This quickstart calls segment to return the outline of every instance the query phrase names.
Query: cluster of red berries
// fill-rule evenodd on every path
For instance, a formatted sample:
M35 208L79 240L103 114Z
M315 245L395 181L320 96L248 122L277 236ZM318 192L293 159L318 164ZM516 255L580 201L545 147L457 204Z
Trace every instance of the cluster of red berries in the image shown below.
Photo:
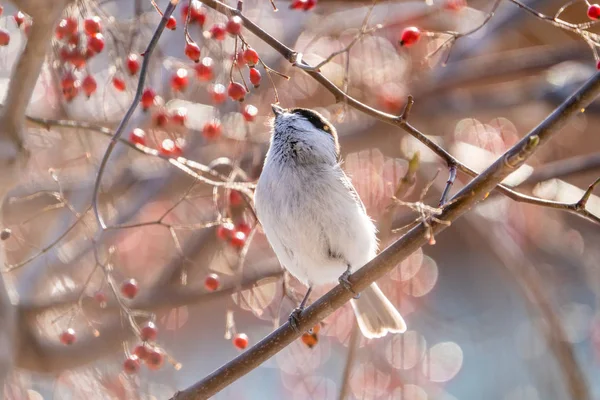
M142 342L136 345L123 363L123 369L128 374L136 374L140 369L142 362L151 370L157 370L161 368L164 363L165 355L164 351L160 348L152 344L156 339L158 335L158 330L154 322L149 321L140 327L139 336Z
M7 46L10 42L10 33L6 30L2 28L0 28L0 46ZM3 7L4 6L0 5L0 17L3 13Z
M227 222L220 225L217 229L217 237L222 240L226 242L234 248L239 250L243 248L246 242L248 236L252 229L248 224L244 222L240 222L235 224Z
M313 9L317 4L317 0L293 0L290 5L290 9L297 10L309 11Z
M23 29L26 35L29 35L29 30L31 26L31 20L26 17L26 15L19 11L13 15L13 18L18 27ZM10 33L6 30L0 27L0 47L7 46L10 42ZM2 15L4 10L2 5L0 5L0 16Z

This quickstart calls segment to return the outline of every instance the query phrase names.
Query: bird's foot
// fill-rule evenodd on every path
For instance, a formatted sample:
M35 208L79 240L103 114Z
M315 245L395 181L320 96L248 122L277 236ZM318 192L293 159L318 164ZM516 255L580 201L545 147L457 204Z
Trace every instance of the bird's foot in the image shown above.
M347 290L351 292L355 295L354 298L357 299L360 297L360 293L355 292L348 278L351 274L350 269L347 269L338 279L339 283Z

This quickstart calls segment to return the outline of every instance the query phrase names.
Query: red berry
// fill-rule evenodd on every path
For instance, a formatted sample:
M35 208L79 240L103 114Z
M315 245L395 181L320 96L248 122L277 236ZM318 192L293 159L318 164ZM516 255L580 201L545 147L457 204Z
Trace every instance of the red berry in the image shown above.
M75 34L71 36L70 36L68 40L68 44L75 46L78 46L80 42L80 38L79 35ZM26 25L26 29L28 25Z
M245 96L247 92L245 88L242 84L235 82L231 82L228 87L228 96L234 100L241 101L243 101Z
M161 368L164 362L164 354L161 350L156 348L152 348L148 353L148 355L145 361L149 369L153 370L157 370Z
M131 76L136 75L140 68L140 58L137 54L133 54L133 53L128 56L126 64L128 70Z
M10 35L8 31L4 29L0 28L0 46L6 46L9 44L10 40Z
M244 67L246 63L243 57L243 53L241 50L236 53L237 54L232 55L232 60L238 68L240 68Z
M254 121L256 116L257 116L258 110L255 106L249 104L245 106L243 111L242 114L244 118L247 122L251 122Z
M444 4L444 8L451 11L458 11L462 9L467 6L467 1L465 0L447 0Z
M229 194L229 204L232 206L236 207L242 205L244 201L243 195L238 191L236 190L231 190Z
M87 35L91 36L97 33L100 33L101 29L101 18L98 16L91 16L93 17L89 17L84 20L84 29Z
M192 0L190 9L191 13L191 14L190 18L194 21L198 23L201 27L204 25L206 18L206 14L205 10L200 2L193 0Z
M179 68L173 76L171 80L171 86L173 90L178 91L182 91L186 90L189 81L188 78L188 71L184 68Z
M153 341L156 339L158 332L156 325L151 321L148 321L145 325L141 327L140 332L140 336L141 340L145 342L149 341Z
M137 295L138 291L139 290L137 281L132 278L122 282L120 289L121 293L125 298L132 299Z
M221 134L221 126L220 121L216 119L209 122L205 123L202 133L205 138L208 139L214 139L218 138Z
M600 69L600 59L597 63L596 67L599 71Z
M234 36L238 36L241 31L241 30L243 23L242 19L238 16L234 16L230 18L229 19L226 25L226 29L228 33Z
M243 232L246 236L248 236L252 230L252 227L248 224L244 222L241 222L236 225L235 230Z
M94 295L94 300L98 303L101 308L105 308L107 305L107 297L105 293L103 291L99 290Z
M184 51L186 56L192 60L192 61L197 62L199 61L201 53L201 51L199 47L196 43L192 42L188 42L185 46L185 50Z
M248 345L248 340L249 342L248 336L244 333L240 333L235 335L233 339L233 343L235 347L241 350L245 349Z
M596 4L591 4L588 8L587 13L588 17L593 20L596 20L600 18L600 5Z
M132 353L137 356L140 360L144 360L148 357L149 351L148 347L143 343L136 345L136 347L134 348Z
M88 49L92 50L95 53L101 53L104 47L104 38L102 34L101 33L97 33L93 35L91 35L88 39Z
M235 227L232 223L228 222L222 224L218 227L216 232L219 239L226 241L230 239L235 231Z
M18 11L13 17L18 27L22 27L21 26L25 20L25 16L22 12Z
M140 364L139 357L133 354L126 358L123 364L123 368L126 374L134 374L138 372L140 368Z
M244 247L247 238L245 233L237 230L232 236L230 240L230 244L234 247L240 249Z
M217 23L211 27L210 32L211 36L216 40L221 41L225 39L226 29L225 25L221 23Z
M307 0L304 5L304 11L309 11L316 7L317 1L318 0Z
M165 139L161 144L160 151L163 155L171 157L175 157L180 156L182 152L182 147L178 146L176 142L171 139Z
M170 16L166 24L166 28L172 30L176 30L177 24L177 23L176 19L172 16Z
M72 73L68 72L63 75L63 76L61 80L61 87L64 91L64 89L68 89L74 87L75 83L75 79Z
M304 10L307 2L307 0L293 0L291 4L290 5L290 9L299 9Z
M216 273L210 273L205 279L204 284L205 288L209 291L215 291L219 288L220 284L219 277Z
M183 107L179 107L173 112L172 112L170 117L173 122L174 123L181 126L185 126L185 124L187 117L187 109Z
M196 75L199 80L204 81L208 81L212 79L213 75L213 67L214 61L209 57L204 57L200 63L195 66Z
M86 59L85 55L79 52L75 49L70 53L69 58L69 62L77 69L81 69L85 66L86 60Z
M408 47L416 43L420 38L421 33L419 29L416 27L409 27L404 29L401 35L400 44L401 46L405 46Z
M156 94L154 90L150 88L146 88L143 93L140 101L142 106L143 111L145 111L149 109L153 104Z
M69 328L67 330L61 333L60 338L61 343L65 345L72 345L76 340L76 335L74 330L75 329Z
M62 77L61 82L61 87L64 96L68 103L75 98L78 93L80 82L76 81L73 75L69 72Z
M154 114L154 122L157 127L163 127L168 124L169 120L169 116L164 108L158 108Z
M59 27L61 27L66 37L68 37L76 35L78 30L78 24L77 20L71 17L67 18L62 19L59 23Z
M130 142L133 143L142 145L146 145L145 133L144 129L136 128L130 133L129 138Z
M244 51L243 56L244 59L248 65L253 66L259 62L259 56L257 52L253 49L252 48L248 48Z
M0 17L3 13L3 7L4 6L0 5Z
M88 98L95 92L97 88L97 84L96 81L93 76L89 75L88 75L83 79L82 84L82 88L84 92Z
M116 77L113 77L112 82L114 88L119 91L124 91L126 87L125 81L122 78L118 77L114 76Z
M255 68L250 68L249 70L249 74L250 80L254 87L256 88L260 86L261 78L261 73Z
M227 95L225 86L221 84L216 84L209 87L209 91L211 95L212 99L215 104L219 104L224 102L226 99Z

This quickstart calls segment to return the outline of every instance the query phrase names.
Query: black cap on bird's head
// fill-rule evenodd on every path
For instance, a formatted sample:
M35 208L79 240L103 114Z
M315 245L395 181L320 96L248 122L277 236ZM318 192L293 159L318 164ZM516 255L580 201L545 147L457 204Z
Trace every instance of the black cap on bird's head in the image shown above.
M339 146L337 132L334 126L324 117L319 113L313 110L304 108L297 108L285 109L276 104L272 104L272 109L276 119L281 116L287 115L300 117L302 119L307 121L315 128L330 135L333 138L337 153L339 154Z

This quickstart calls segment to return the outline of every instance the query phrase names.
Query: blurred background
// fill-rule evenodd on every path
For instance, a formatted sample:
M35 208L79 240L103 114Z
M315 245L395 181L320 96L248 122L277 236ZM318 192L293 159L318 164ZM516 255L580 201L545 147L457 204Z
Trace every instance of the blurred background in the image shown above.
M146 86L154 91L134 113L110 159L98 195L99 209L110 228L102 232L91 208L97 171L111 135L132 102L140 72L133 61L143 52L161 17L149 1L76 1L63 14L77 22L74 32L51 32L52 45L28 108L27 144L32 155L2 203L3 227L11 230L4 243L7 267L4 276L20 312L18 366L3 390L7 399L167 399L241 353L245 334L250 347L282 323L304 295L306 288L282 271L251 211L252 184L258 178L269 139L270 103L314 108L332 121L338 130L345 168L379 229L382 248L401 235L403 226L434 214L449 173L444 161L400 129L354 111L244 28L243 41L213 29L227 17L193 3L188 33L202 53L196 64L185 53L183 1L175 10L176 30L165 30L150 61ZM363 340L348 305L254 371L220 392L214 399L382 399L421 400L486 399L513 400L600 399L600 232L594 223L564 212L518 203L492 192L488 199L404 261L378 283L406 318L409 332L376 340ZM270 1L244 1L244 14L280 42L304 54L304 60L315 66L337 51L341 53L319 69L327 78L361 102L391 114L400 114L410 93L415 99L409 122L472 169L480 171L538 124L596 71L595 35L566 31L510 1L320 1L310 10L290 8L297 2ZM573 204L600 174L599 110L596 101L505 182L526 194ZM10 32L10 43L0 48L0 92L5 93L14 65L27 40L28 18L18 27L15 6L5 2L0 27ZM159 332L152 346L162 358L143 363L135 374L124 373L124 360L139 342L139 327L153 319ZM559 17L586 32L598 31L586 15L587 3L574 1ZM247 62L232 60L249 45L260 55L261 86L251 87ZM525 0L521 3L551 18L566 4L564 0ZM83 20L98 15L104 40L102 50L87 55L93 39ZM242 104L223 94L231 79L246 82L250 90ZM420 41L411 46L398 45L403 30L412 25L422 30ZM198 181L167 160L180 155L196 163L185 164L206 179ZM391 201L403 178L411 182L400 192L403 205ZM587 210L600 217L600 200L592 195ZM471 179L460 173L451 194ZM74 333L76 342L67 346L65 332ZM328 288L321 288L310 299L317 299ZM495 15L484 23L496 4Z

